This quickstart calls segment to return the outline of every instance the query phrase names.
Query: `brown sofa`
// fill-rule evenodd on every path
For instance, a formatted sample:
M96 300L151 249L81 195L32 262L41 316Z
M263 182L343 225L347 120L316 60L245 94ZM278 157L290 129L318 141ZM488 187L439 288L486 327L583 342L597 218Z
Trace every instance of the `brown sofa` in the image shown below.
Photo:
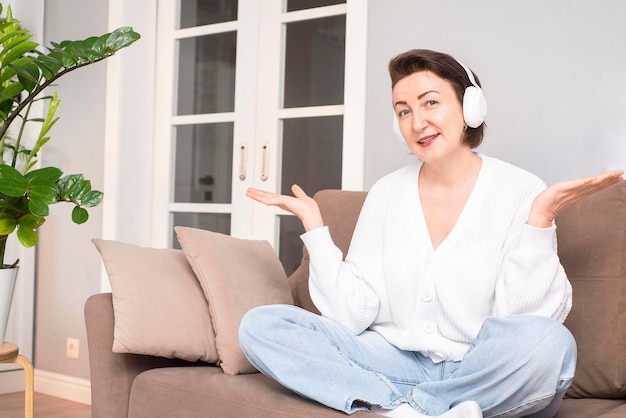
M578 344L578 364L575 380L557 414L557 418L626 418L626 180L586 199L561 214L557 220L560 257L574 288L574 304L565 325L573 332ZM131 354L112 353L114 320L111 293L104 293L91 296L86 303L85 310L91 372L92 418L144 417L148 418L187 417L340 417L345 415L299 396L260 374L226 375L219 366ZM325 219L338 246L346 251L365 193L328 190L316 194ZM289 280L296 305L315 311L307 286L308 256L304 249L302 263ZM361 412L352 416L373 416Z

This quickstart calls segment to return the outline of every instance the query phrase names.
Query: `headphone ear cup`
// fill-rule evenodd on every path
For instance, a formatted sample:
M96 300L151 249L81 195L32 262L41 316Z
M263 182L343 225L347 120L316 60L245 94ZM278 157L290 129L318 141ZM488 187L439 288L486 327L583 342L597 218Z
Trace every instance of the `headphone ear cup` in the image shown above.
M399 125L399 121L397 115L394 113L392 116L392 129L395 135L396 135L400 138L401 142L402 143L406 145L406 142L401 132Z
M482 89L475 86L471 86L466 88L463 98L463 111L465 123L472 128L477 128L483 123L487 112L487 104Z

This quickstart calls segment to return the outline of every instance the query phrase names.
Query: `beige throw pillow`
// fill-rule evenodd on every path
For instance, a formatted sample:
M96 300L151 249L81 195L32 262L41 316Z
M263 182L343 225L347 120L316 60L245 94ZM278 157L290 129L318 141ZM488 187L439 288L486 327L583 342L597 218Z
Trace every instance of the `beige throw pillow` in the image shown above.
M208 300L216 336L216 342L220 365L226 374L252 373L256 371L246 358L240 348L238 338L238 328L244 313L257 306L273 304L293 304L293 300L284 269L270 244L266 241L241 239L210 231L185 227L175 227L178 240L203 289Z
M208 306L201 287L189 265L184 254L179 250L146 248L110 240L94 239L92 241L100 253L111 283L115 325L113 351L117 353L131 353L214 363L218 360L215 338Z

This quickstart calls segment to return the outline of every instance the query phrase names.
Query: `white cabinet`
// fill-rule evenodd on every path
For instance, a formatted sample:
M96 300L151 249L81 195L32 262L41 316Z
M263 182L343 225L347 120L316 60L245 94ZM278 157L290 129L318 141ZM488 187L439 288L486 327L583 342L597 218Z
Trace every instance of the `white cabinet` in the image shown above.
M172 226L182 225L206 229L239 237L268 240L278 252L289 274L301 258L300 225L298 220L277 208L263 206L245 197L245 189L252 187L289 194L292 183L300 184L309 195L326 188L362 189L363 105L360 91L364 90L365 66L351 68L364 62L365 3L361 1L321 0L167 0L159 2L157 34L157 65L155 174L154 179L155 201L153 218L156 243L165 246L177 246Z

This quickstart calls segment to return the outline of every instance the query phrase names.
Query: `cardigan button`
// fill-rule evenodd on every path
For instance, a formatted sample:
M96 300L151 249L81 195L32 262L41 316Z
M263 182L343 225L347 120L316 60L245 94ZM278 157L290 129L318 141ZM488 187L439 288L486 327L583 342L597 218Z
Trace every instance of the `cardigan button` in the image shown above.
M430 287L426 287L423 291L421 297L423 301L428 302L432 301L433 297L433 293L431 288Z
M434 332L435 330L435 323L432 321L424 321L423 326L424 326L424 330L429 334Z

